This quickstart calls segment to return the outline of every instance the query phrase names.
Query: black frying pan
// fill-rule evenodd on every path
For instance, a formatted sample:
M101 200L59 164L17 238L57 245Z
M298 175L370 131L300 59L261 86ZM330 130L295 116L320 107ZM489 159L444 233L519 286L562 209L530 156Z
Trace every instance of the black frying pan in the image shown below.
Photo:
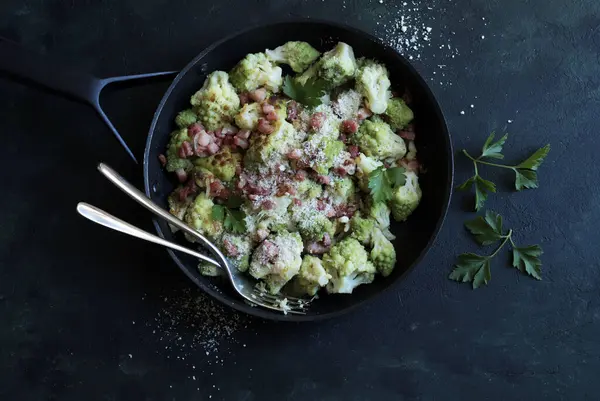
M144 154L143 167L146 194L156 203L167 209L167 197L175 187L175 180L162 169L157 156L164 152L171 132L174 128L174 118L179 111L189 107L190 96L201 86L207 74L215 70L228 71L248 53L260 52L292 40L307 41L321 51L327 50L340 40L353 46L356 55L380 60L389 68L393 87L400 90L407 88L413 97L412 108L415 114L416 138L419 159L428 171L419 178L424 195L421 204L408 221L401 224L392 223L391 231L398 237L394 242L399 260L394 271L388 278L377 277L373 284L360 286L350 295L324 295L313 302L307 315L285 315L272 311L250 306L234 293L227 282L201 276L197 270L197 261L192 258L169 251L170 255L187 276L208 294L237 310L268 319L294 321L316 320L335 316L348 311L396 284L419 263L433 243L442 225L451 196L453 177L453 154L451 140L439 105L425 82L407 60L391 48L372 36L356 29L328 22L304 20L256 27L230 36L208 47L195 58L178 74L160 102L151 125ZM163 75L159 73L99 80L79 73L49 70L47 63L43 69L35 66L40 61L12 45L0 42L0 69L70 95L91 104L96 109L131 156L133 155L100 108L97 98L102 87L110 82ZM165 239L190 246L184 239L172 234L165 221L154 221L158 234ZM7 61L7 51L11 52L12 61Z

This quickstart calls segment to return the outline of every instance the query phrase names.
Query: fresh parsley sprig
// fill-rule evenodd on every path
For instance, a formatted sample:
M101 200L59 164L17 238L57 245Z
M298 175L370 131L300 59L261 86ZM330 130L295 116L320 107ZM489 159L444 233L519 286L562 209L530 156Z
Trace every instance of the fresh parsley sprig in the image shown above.
M469 190L473 185L475 188L475 209L478 211L483 207L489 193L496 193L496 185L492 182L483 178L479 175L478 164L514 170L515 174L515 187L518 192L527 188L532 189L538 187L537 170L551 149L549 144L539 149L525 160L516 165L504 165L484 160L487 159L503 159L504 155L502 153L503 147L508 137L507 133L497 141L494 142L495 133L492 132L484 144L482 150L481 155L476 158L472 157L465 149L463 153L473 162L475 174L462 184L457 187L458 190Z
M322 102L322 97L327 94L326 90L327 84L325 81L314 78L308 79L304 85L294 80L289 75L284 78L283 89L284 94L302 104L312 107L319 106Z
M512 248L513 259L512 265L520 271L541 281L541 261L539 257L543 252L539 245L533 245L521 247L516 246L512 238L513 230L503 233L502 220L501 216L491 211L487 211L484 217L480 216L465 223L465 227L469 230L479 244L485 246L502 241L493 253L487 256L470 253L464 253L458 256L455 267L448 278L461 282L471 282L474 290L484 284L488 284L491 279L491 261L509 241Z
M213 219L218 221L223 222L225 229L238 234L242 234L246 232L245 214L242 210L236 209L231 209L225 206L221 205L213 205L211 213Z
M406 170L401 167L394 167L386 169L382 167L377 168L369 174L368 186L374 202L385 202L392 199L394 190L398 187L405 185L406 177L404 174Z

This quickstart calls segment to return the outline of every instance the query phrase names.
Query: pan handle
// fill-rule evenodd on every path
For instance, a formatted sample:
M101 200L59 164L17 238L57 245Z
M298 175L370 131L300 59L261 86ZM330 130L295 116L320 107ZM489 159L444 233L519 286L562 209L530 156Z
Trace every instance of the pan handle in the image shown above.
M53 60L49 57L45 57L29 51L16 43L4 38L0 37L0 72L5 72L14 77L28 81L92 106L96 111L132 159L137 163L137 160L129 147L100 106L100 93L105 86L111 83L177 74L176 71L161 72L123 76L101 79L97 78L92 75L71 69Z

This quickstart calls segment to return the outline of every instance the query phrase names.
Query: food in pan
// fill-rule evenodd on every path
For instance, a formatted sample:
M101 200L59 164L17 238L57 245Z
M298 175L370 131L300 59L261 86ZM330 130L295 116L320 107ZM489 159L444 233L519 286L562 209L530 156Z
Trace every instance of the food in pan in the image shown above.
M175 174L180 184L169 197L170 212L216 243L235 267L257 279L259 284L272 293L284 292L300 295L314 295L320 292L349 294L359 285L371 283L377 275L388 276L393 271L397 257L389 220L404 221L413 213L422 198L418 178L419 166L409 97L395 93L386 66L373 59L355 58L352 47L342 42L323 54L306 42L288 42L277 48L245 56L230 72L216 71L209 74L201 88L190 98L190 108L182 111L175 118L176 129L171 135L165 154L160 157L167 171ZM199 271L206 275L218 275L219 270L202 264Z

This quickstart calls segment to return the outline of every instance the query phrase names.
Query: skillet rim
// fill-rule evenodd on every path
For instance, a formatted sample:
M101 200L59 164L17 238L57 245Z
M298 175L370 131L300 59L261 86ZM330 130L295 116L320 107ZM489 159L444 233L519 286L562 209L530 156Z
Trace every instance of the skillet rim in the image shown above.
M249 33L257 29L263 29L292 23L326 25L361 36L377 45L392 51L399 57L399 61L416 77L416 83L423 88L427 98L432 105L441 124L441 133L445 139L448 156L448 173L442 212L426 245L408 268L389 285L385 288L366 297L357 303L336 311L321 314L305 315L285 314L258 307L250 306L242 301L234 302L230 296L203 282L187 268L174 251L167 250L172 259L183 273L203 291L215 299L237 311L268 320L295 322L318 321L338 317L370 302L399 285L423 260L437 239L447 215L453 190L454 170L454 153L451 136L449 132L445 116L433 92L421 75L408 61L403 55L380 39L369 33L349 25L323 19L307 18L291 18L267 24L256 24L234 32L211 44L204 49L185 66L177 75L163 95L153 116L146 143L143 160L144 189L147 197L151 198L151 188L149 174L149 166L150 152L158 120L171 94L182 78L208 54L219 46L241 35ZM159 237L165 238L162 230L157 220L153 218L153 224Z

